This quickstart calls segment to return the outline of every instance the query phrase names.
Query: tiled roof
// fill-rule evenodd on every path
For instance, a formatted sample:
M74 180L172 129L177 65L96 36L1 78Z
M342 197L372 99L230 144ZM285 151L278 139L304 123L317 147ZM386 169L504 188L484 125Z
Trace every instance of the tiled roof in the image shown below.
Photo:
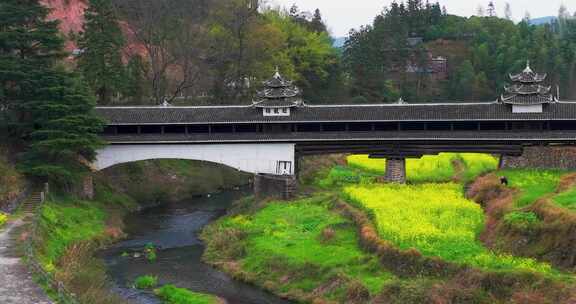
M493 103L457 104L436 104L352 105L326 106L306 106L293 109L291 116L277 117L264 117L262 111L251 106L192 107L96 107L96 113L113 125L148 124L192 124L245 123L304 122L355 122L372 121L376 122L399 121L475 121L498 120L576 120L576 103L566 102L557 102L546 105L542 113L512 113L511 105Z
M102 138L110 143L125 143L192 142L196 143L225 142L239 143L244 142L290 142L294 143L317 142L326 143L332 141L354 141L389 142L405 141L415 143L419 141L426 142L456 142L469 143L484 142L500 144L518 142L532 142L537 143L541 141L563 143L576 141L576 131L545 131L539 132L527 131L423 131L374 131L370 132L327 132L279 133L231 133L209 134L162 134L106 135Z
M507 104L518 105L532 105L545 104L550 103L554 101L554 97L551 95L510 95L508 96L503 96L502 101Z

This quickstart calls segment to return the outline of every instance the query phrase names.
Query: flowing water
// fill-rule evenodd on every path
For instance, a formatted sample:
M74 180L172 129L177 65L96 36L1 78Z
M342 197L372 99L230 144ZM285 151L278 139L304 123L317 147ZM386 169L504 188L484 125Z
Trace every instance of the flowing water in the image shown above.
M234 200L238 199L248 193L240 191L229 191L207 197L194 199L187 202L167 204L129 216L126 220L126 228L129 238L102 253L107 265L109 275L115 280L117 292L134 303L161 303L153 295L130 288L131 283L139 276L146 275L154 275L158 277L161 284L171 284L197 292L216 295L227 300L230 304L286 304L290 302L278 298L254 286L234 280L224 273L202 263L201 258L204 250L204 246L198 236L204 226L224 215ZM149 243L159 246L157 262L151 263L142 258L134 258L132 253L140 251ZM130 253L131 257L121 256L125 252Z

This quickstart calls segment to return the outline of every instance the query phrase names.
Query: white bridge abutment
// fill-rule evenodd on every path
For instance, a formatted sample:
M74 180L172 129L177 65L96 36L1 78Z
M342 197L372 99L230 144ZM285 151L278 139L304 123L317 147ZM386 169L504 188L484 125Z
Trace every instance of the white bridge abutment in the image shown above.
M97 151L97 157L93 164L93 169L99 171L116 165L146 160L163 159L175 159L204 161L221 164L244 172L256 174L254 188L256 197L267 197L272 196L285 199L290 198L295 191L296 179L295 175L296 169L295 144L282 144L265 143L261 144L117 144L109 145Z

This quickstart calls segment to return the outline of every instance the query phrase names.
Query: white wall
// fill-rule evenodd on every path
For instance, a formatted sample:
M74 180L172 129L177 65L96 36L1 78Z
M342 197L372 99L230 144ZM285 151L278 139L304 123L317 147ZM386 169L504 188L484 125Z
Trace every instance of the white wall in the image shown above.
M223 164L242 171L250 173L261 173L279 175L277 171L277 166L279 161L287 161L292 162L292 168L290 174L294 174L295 144L242 144L193 145L189 144L183 145L166 144L152 145L124 145L110 145L98 151L97 158L94 164L95 170L101 170L118 164L155 159L181 159L206 161Z

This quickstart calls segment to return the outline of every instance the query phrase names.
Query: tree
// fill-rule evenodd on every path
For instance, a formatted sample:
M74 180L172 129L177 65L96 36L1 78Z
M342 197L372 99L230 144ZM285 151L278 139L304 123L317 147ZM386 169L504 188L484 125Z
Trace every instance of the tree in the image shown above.
M92 114L93 99L83 83L77 77L57 66L59 59L63 58L63 41L59 35L57 22L45 21L49 11L36 0L0 0L0 92L3 110L11 120L12 137L22 140L28 147L20 163L22 170L31 177L48 179L60 185L74 183L74 176L82 173L86 168L85 163L94 159L96 148L101 144L96 135L101 129L103 123Z
M83 31L80 35L78 46L82 51L78 61L78 67L86 80L92 89L98 97L98 103L103 104L109 104L112 100L113 96L120 93L125 83L124 67L122 61L122 51L125 44L122 31L119 26L116 11L113 6L111 0L90 0L89 5L85 12L85 22L83 26Z
M130 28L137 41L145 50L146 59L149 69L146 75L154 102L159 105L165 101L171 102L183 94L196 88L203 73L203 66L206 55L204 46L206 34L204 29L201 25L207 17L203 13L205 9L199 9L205 1L197 0L127 0L122 2L123 11L130 24Z
M327 32L327 30L326 26L323 21L321 13L319 9L316 9L312 20L310 23L310 26L313 31L318 33Z
M504 15L505 15L505 19L510 20L514 19L513 18L513 15L510 3L506 1Z
M130 59L126 67L126 84L125 89L123 95L128 97L135 102L142 103L143 99L149 94L149 89L146 80L146 76L148 73L148 69L146 63L140 55L133 55Z
M495 5L493 1L490 1L488 5L488 10L487 8L488 16L491 17L496 17L496 9Z
M34 91L34 96L28 100L24 108L34 117L35 128L30 134L30 147L22 156L20 168L23 172L32 177L50 181L67 189L77 181L79 176L88 172L87 163L94 160L96 155L95 150L103 144L97 134L103 129L103 122L92 113L95 101L88 88L78 77L63 70L55 68L34 76L34 81L38 87Z
M476 15L480 17L484 17L485 15L485 10L484 6L480 5L479 4L476 11Z
M0 108L9 134L15 138L25 136L30 130L33 125L33 118L22 109L26 101L31 97L34 86L31 81L32 75L38 73L37 71L50 69L52 65L65 55L62 51L63 41L58 34L58 23L44 20L48 13L47 9L36 1L0 0Z

